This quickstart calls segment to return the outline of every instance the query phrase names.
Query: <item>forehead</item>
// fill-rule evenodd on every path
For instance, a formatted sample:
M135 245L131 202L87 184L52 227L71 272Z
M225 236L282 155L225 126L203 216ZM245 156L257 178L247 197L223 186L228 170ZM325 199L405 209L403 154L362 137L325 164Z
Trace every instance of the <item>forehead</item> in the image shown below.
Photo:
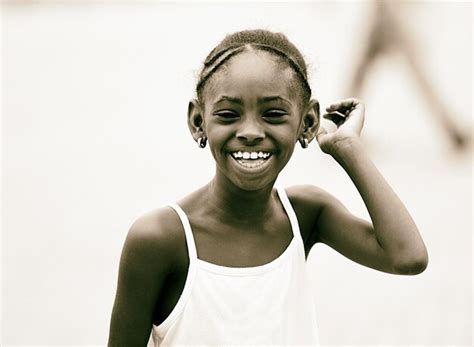
M210 100L217 99L222 95L229 95L244 98L245 96L250 97L273 95L279 95L287 99L296 101L297 96L294 90L294 73L291 68L278 57L268 52L256 50L241 52L233 57L212 76L206 98Z

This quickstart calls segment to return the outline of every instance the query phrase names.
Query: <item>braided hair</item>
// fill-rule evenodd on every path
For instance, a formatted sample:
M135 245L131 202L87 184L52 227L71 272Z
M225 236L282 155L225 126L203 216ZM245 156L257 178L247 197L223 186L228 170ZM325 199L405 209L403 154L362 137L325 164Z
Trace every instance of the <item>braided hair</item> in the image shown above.
M196 91L198 100L203 101L203 96L204 88L206 84L214 74L220 68L234 56L242 52L254 49L268 52L278 57L292 69L297 77L297 80L301 88L303 103L307 103L311 96L311 89L308 82L306 63L302 55L299 51L288 39L284 34L261 29L254 30L246 30L227 35L209 54L204 61L204 65L199 75L199 80L196 87Z

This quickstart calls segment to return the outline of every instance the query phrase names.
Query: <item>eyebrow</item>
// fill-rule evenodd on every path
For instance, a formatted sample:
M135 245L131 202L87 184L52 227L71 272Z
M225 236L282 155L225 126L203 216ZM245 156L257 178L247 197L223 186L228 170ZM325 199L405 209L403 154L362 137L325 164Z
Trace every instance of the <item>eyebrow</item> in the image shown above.
M223 95L225 96L221 96L216 102L213 103L216 104L225 101L230 101L228 102L236 103L240 105L243 105L243 101L239 98L227 96Z
M288 100L278 95L274 96L270 96L264 97L260 99L259 98L259 103L263 103L277 100L285 102L289 104L291 104L292 103Z
M278 95L274 95L276 96L268 96L257 99L259 104L277 100L282 101L286 103L291 105L291 102L284 98ZM227 101L241 105L243 105L243 102L241 98L235 97L226 96L224 95L219 98L214 104L221 103L219 102Z

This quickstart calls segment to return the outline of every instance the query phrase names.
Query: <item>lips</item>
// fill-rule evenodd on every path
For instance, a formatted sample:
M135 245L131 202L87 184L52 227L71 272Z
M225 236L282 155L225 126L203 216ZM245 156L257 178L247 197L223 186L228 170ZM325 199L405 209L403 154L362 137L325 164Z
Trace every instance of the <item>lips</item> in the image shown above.
M244 151L235 151L230 154L236 159L255 160L262 159L266 159L270 157L272 153L268 152L260 151L254 151L250 152Z
M242 167L246 169L256 170L260 168L264 168L271 157L273 153L264 151L254 151L250 152L246 151L233 151L235 152L230 152L230 154L234 160L236 162Z

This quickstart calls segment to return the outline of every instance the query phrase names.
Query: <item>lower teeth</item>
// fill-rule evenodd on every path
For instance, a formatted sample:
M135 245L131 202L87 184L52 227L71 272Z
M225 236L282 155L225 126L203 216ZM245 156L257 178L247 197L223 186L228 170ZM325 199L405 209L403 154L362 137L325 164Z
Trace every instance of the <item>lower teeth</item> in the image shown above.
M252 160L251 162L249 161L238 160L239 163L244 166L248 168L253 168L259 166L263 164L265 160L261 159L257 160Z

